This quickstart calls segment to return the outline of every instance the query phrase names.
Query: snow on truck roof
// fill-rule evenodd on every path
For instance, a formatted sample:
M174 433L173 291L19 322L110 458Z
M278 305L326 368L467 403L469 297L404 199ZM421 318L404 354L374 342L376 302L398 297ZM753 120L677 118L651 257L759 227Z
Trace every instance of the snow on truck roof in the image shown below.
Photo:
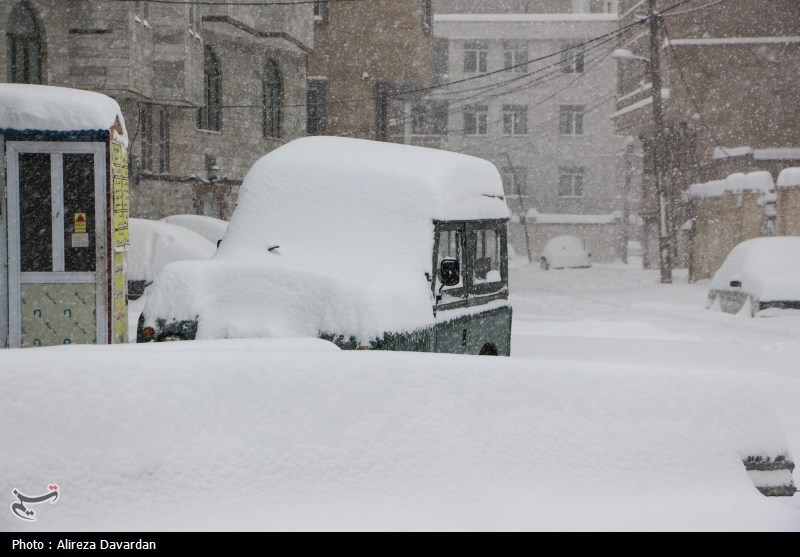
M166 265L151 288L145 312L146 324L153 324L155 319L198 319L197 339L273 336L315 336L320 332L335 332L367 340L388 331L410 330L433 323L430 282L434 237L434 220L508 219L499 172L486 160L438 150L346 138L315 137L295 140L259 159L245 177L234 213L220 247L210 261L178 262Z
M226 258L235 250L262 250L277 244L285 257L314 256L329 260L332 253L338 254L336 258L385 260L398 267L430 268L434 220L508 219L508 209L504 199L501 178L494 165L483 159L441 150L349 138L311 137L296 140L266 155L256 162L246 176L219 257Z
M40 85L1 83L0 88L0 130L67 132L101 130L105 132L114 129L118 121L120 128L115 139L127 147L127 134L121 109L115 100L103 94L91 91Z

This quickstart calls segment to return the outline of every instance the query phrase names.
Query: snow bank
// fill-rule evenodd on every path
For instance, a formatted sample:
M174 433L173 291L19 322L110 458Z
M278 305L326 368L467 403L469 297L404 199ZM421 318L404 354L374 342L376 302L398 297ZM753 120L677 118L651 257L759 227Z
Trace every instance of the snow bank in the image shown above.
M543 249L542 253L542 257L546 259L550 267L556 269L562 268L583 267L590 267L590 257L585 248L585 243L580 239L574 236L565 235L552 238L547 243Z
M182 214L180 215L173 215L164 218L160 221L186 228L204 237L216 246L218 241L222 239L228 226L227 221L216 218L200 215Z
M38 523L26 524L8 512L0 513L0 530L324 530L328 529L565 530L775 530L800 528L798 510L758 494L740 459L750 454L777 455L787 450L757 377L653 366L523 360L386 352L288 352L208 349L207 343L176 343L169 346L80 347L6 350L0 375L0 472L3 491L40 492L50 481L59 484L61 496L56 504L38 506Z
M435 220L507 219L508 214L498 170L485 160L446 151L363 140L327 137L312 137L293 141L258 160L244 179L236 209L218 251L210 263L172 265L163 270L169 277L153 287L144 314L148 325L158 317L201 318L198 339L222 336L260 336L268 333L292 336L317 335L320 331L352 335L363 342L389 331L411 330L432 324L431 288L425 274L431 272Z
M791 187L800 186L800 167L785 168L780 172L777 183L777 187Z
M742 173L736 173L730 174L725 180L715 180L704 183L691 185L689 189L689 196L693 198L704 198L722 196L727 192L736 193L743 193L747 192L756 193L767 193L775 190L775 186L770 173L766 171L755 171L746 174Z
M182 227L162 222L131 218L129 224L131 244L128 252L127 275L129 280L153 280L160 271L166 264L174 261L208 259L215 253L216 246L198 234Z
M40 85L16 84L1 83L0 88L0 129L58 131L112 130L118 120L123 132L117 139L127 147L128 137L123 116L118 103L113 99L103 94L90 91Z
M737 245L731 252L712 280L711 288L718 290L731 290L730 281L737 280L741 282L743 291L753 295L762 302L773 301L800 300L800 237L765 237L748 240Z

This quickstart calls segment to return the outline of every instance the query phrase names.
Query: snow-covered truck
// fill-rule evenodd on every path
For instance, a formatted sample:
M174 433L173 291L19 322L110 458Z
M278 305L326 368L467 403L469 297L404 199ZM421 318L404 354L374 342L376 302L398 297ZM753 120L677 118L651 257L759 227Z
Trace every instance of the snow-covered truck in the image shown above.
M328 339L345 349L384 349L509 356L512 309L508 302L507 207L498 170L486 160L434 149L346 138L312 137L293 141L259 159L244 179L236 208L219 249L210 260L177 262L167 265L155 279L138 326L138 341L262 337L316 337Z

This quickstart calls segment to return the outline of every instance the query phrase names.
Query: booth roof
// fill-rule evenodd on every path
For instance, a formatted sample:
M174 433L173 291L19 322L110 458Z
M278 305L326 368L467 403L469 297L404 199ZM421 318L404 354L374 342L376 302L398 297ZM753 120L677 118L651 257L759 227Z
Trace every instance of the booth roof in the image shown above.
M107 131L114 129L118 141L127 147L127 133L122 113L118 104L115 100L101 93L67 88L38 85L2 83L0 87L0 130L65 132L99 130Z

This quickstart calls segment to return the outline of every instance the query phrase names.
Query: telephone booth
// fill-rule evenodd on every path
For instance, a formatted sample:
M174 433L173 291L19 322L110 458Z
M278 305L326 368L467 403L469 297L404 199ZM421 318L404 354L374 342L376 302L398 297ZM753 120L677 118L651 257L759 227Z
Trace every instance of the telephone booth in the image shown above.
M0 310L0 343L11 348L68 344L123 343L127 341L127 308L125 263L128 240L128 197L127 134L119 105L111 98L95 92L35 85L0 84L0 148L5 154L0 180L0 189L5 191L0 223L0 263L4 263L0 286L3 306Z

